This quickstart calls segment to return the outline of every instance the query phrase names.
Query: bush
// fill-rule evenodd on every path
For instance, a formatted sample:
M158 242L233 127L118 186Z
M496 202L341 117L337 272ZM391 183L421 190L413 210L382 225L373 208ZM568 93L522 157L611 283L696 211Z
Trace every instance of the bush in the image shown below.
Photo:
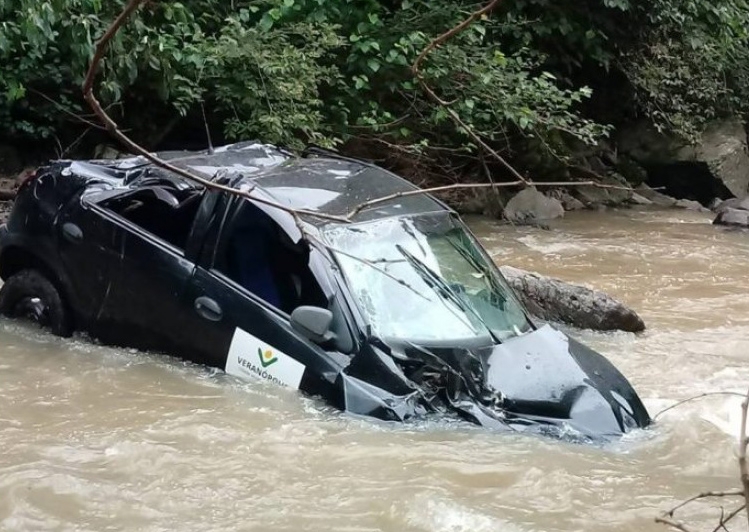
M478 6L467 1L284 0L166 0L143 7L117 35L105 57L97 91L114 116L140 141L153 146L183 117L199 116L202 105L227 139L254 138L295 147L310 142L327 145L373 143L428 160L447 159L455 166L461 157L477 153L470 137L450 120L445 109L427 99L409 71L415 59L431 40L463 19ZM427 83L481 136L501 151L528 144L522 138L564 154L569 139L592 144L607 134L609 119L615 123L646 115L663 129L692 139L712 117L748 112L749 70L749 7L746 0L655 0L598 0L583 3L572 0L533 0L503 5L493 16L476 22L466 31L434 50L422 64ZM89 126L80 120L91 118L79 91L96 41L123 6L123 0L0 0L0 135L12 140L52 138L69 143Z

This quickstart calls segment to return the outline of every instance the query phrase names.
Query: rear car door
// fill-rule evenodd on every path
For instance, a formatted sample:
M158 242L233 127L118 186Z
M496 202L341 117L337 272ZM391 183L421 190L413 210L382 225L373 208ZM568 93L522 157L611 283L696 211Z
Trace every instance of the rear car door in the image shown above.
M109 343L165 352L178 356L185 344L182 323L186 314L184 289L195 268L194 260L187 256L184 249L201 202L200 193L193 191L187 196L168 201L170 192L141 191L118 197L97 207L100 216L116 227L115 238L119 240L119 252L112 270L112 279L106 299L98 318L97 335Z
M70 294L71 306L76 312L76 322L84 328L96 334L96 320L102 308L112 278L112 266L115 262L121 246L121 235L116 224L100 215L86 200L86 191L81 191L61 210L56 226L60 260L71 284Z

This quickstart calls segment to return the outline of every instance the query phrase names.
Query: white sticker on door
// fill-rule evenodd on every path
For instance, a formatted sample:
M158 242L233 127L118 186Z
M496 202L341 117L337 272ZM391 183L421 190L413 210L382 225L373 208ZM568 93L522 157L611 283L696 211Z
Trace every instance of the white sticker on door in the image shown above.
M233 336L227 360L225 371L229 374L245 379L255 378L298 389L304 372L305 366L301 363L243 330L236 328Z

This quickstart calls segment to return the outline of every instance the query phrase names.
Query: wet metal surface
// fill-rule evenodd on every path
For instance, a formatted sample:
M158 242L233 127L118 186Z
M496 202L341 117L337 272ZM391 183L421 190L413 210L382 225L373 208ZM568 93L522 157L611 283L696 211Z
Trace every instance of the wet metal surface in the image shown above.
M0 530L202 530L479 531L663 530L652 517L675 501L704 490L736 487L737 476L731 432L736 430L738 402L719 397L691 403L664 416L657 425L606 448L574 445L535 437L490 433L466 423L428 423L406 426L348 417L294 392L262 384L246 385L222 374L155 355L96 346L80 338L65 342L17 324L0 320ZM720 389L741 389L749 383L749 234L727 232L709 225L709 216L678 211L575 214L560 222L553 231L506 227L482 218L468 221L497 261L586 284L616 295L639 311L650 328L644 335L573 333L602 352L630 379L652 413L688 395ZM720 512L701 502L686 514L697 529L715 526Z

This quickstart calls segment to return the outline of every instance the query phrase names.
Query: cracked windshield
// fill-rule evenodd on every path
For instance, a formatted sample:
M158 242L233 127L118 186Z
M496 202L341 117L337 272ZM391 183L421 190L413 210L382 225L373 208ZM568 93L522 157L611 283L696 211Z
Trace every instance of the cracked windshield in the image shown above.
M380 221L330 229L325 233L363 312L369 320L375 335L415 340L448 340L490 335L502 340L526 331L531 327L524 312L494 267L478 250L465 228L450 215L433 215L411 219L389 218Z

